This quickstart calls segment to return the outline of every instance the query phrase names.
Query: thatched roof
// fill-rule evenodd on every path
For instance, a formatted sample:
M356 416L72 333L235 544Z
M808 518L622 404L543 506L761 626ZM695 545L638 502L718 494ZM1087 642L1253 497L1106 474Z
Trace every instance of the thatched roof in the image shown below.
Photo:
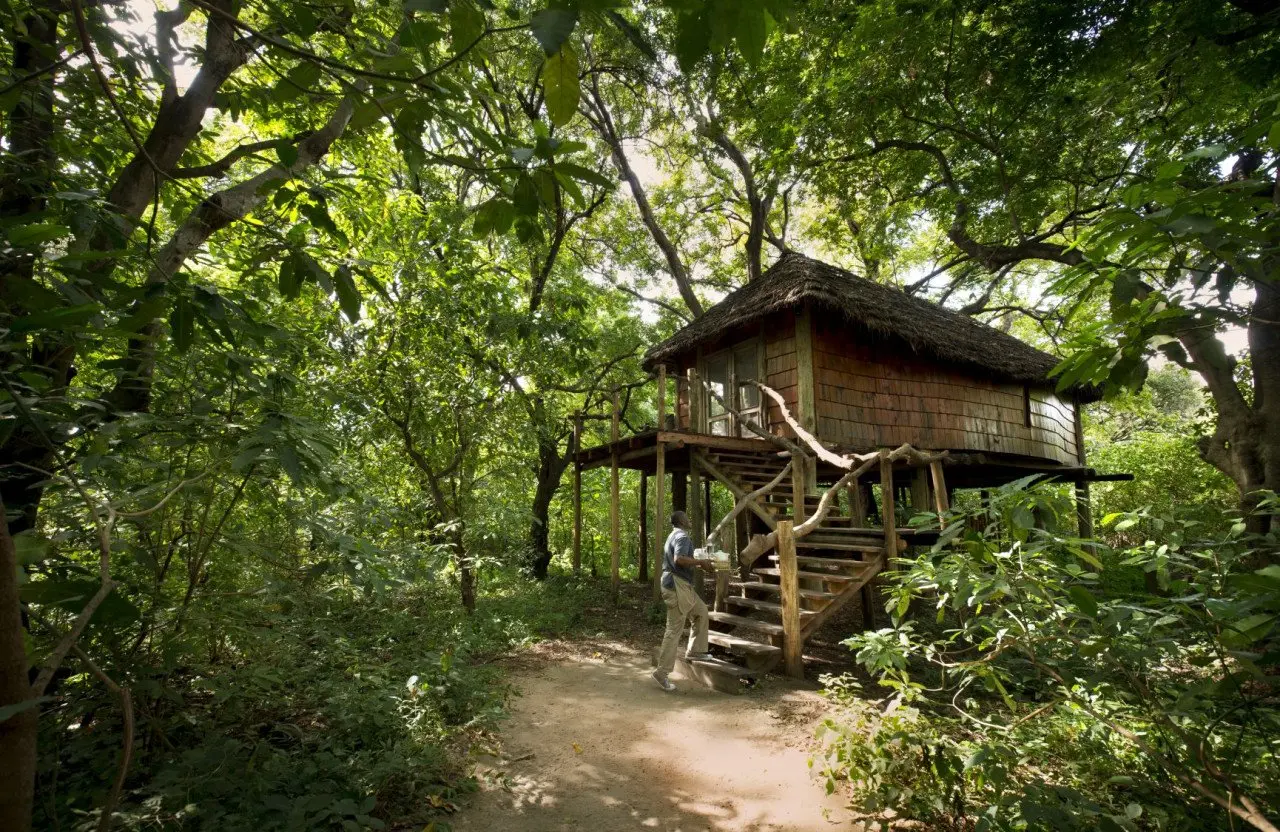
M1059 359L965 315L796 253L785 253L761 278L732 292L703 315L645 354L645 367L650 368L776 312L797 308L806 300L820 313L823 309L873 333L896 338L916 353L1013 381L1043 384ZM1077 388L1076 393L1086 399L1096 398L1091 389Z

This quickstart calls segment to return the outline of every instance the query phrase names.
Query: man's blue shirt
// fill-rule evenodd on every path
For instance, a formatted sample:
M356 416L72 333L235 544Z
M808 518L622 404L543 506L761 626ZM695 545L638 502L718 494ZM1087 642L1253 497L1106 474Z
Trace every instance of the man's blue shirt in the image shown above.
M678 528L674 528L667 539L664 547L663 570L661 581L661 587L674 590L675 586L673 576L677 576L692 584L694 580L694 567L676 565L675 557L693 557L693 542L685 530Z

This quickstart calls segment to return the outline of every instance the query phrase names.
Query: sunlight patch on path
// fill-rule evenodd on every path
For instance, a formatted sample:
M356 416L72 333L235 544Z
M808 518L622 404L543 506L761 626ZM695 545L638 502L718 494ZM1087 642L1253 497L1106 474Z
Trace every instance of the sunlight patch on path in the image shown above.
M838 797L826 795L820 783L809 778L807 745L818 709L816 693L782 688L770 682L761 693L733 697L720 694L675 676L679 691L665 695L649 678L648 658L627 647L598 652L560 657L559 662L520 673L515 680L522 693L512 704L513 715L501 732L503 744L519 762L478 766L483 791L453 821L455 830L511 830L517 832L632 829L671 832L769 832L849 829L849 816Z

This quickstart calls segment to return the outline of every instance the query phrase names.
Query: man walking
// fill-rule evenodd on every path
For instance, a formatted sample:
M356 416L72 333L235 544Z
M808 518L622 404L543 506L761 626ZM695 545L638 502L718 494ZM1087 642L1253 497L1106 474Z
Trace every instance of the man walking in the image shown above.
M675 685L667 678L674 667L677 648L686 620L692 617L693 625L687 659L694 660L712 658L708 650L709 617L706 605L696 594L693 584L695 569L701 566L714 566L712 561L699 561L693 557L693 545L688 533L690 522L686 512L674 511L671 516L672 530L665 544L661 580L661 594L667 610L666 627L656 669L652 675L665 692L675 691Z

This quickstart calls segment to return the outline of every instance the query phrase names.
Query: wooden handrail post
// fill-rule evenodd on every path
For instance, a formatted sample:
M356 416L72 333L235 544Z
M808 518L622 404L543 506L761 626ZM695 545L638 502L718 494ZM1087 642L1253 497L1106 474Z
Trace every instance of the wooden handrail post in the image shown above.
M610 513L611 592L616 603L620 584L620 530L619 507L619 462L617 444L619 437L619 396L616 388L612 394L611 449Z
M802 654L802 636L800 620L800 604L795 540L792 521L781 520L777 527L777 546L781 591L784 666L786 674L794 678L803 678L804 672Z
M582 470L578 456L581 450L582 426L582 415L580 411L574 414L573 439L574 450L573 471L573 526L571 559L573 574L580 574L581 564L581 537L582 527L581 490Z

